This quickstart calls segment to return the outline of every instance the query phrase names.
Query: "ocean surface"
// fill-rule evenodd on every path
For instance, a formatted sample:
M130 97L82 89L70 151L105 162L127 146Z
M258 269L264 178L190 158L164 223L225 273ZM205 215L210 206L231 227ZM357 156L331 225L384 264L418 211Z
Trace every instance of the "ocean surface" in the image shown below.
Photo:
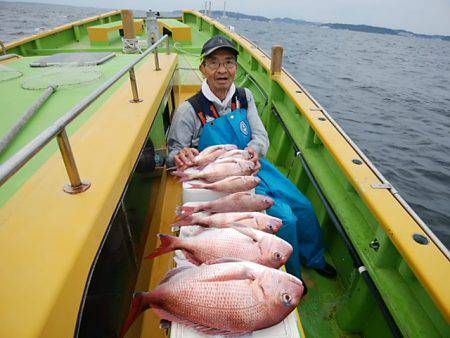
M273 44L280 44L285 48L284 67L315 97L365 153L378 169L395 187L446 246L450 247L450 42L446 41L338 30L302 24L260 22L229 19L220 19L224 24L234 26L236 31L248 37L269 54ZM35 33L42 29L46 29L101 13L107 10L56 5L0 2L0 41L9 42Z

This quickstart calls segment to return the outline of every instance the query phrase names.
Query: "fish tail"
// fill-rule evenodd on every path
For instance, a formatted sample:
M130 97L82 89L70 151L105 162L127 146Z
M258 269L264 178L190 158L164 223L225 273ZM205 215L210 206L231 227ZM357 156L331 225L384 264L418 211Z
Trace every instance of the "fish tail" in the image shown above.
M124 337L130 327L134 322L139 315L150 307L150 304L146 304L145 301L145 297L146 293L142 292L138 292L134 294L131 306L131 308L124 326L123 327L120 334L120 337Z
M205 184L203 183L190 183L190 188L188 189L203 189L205 188Z
M192 175L184 172L185 171L179 170L177 170L172 172L172 175L180 177L180 182L183 182L188 181L192 179Z
M177 219L177 222L173 223L172 226L173 227L178 227L187 226L192 224L192 216L185 216L187 217Z
M183 220L187 217L198 211L198 209L197 207L187 206L177 206L176 209L177 220Z
M178 221L183 220L187 217L191 215L192 214L185 214L184 212L184 208L187 208L181 205L177 205L179 206L176 206L176 220Z
M145 257L145 258L149 259L154 258L163 254L167 253L176 249L176 243L178 239L176 236L169 235L163 234L158 234L158 236L161 242L161 245L157 248L149 255Z

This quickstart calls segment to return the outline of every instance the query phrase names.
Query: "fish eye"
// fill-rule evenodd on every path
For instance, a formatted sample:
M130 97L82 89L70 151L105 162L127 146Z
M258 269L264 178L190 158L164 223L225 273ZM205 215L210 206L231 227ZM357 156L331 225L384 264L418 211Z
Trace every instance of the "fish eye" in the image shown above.
M281 260L282 257L280 253L279 252L275 252L273 256L274 256L275 260L279 260L277 261Z
M284 305L289 306L291 305L292 299L291 295L290 295L287 293L283 293L282 296L282 300L284 304Z

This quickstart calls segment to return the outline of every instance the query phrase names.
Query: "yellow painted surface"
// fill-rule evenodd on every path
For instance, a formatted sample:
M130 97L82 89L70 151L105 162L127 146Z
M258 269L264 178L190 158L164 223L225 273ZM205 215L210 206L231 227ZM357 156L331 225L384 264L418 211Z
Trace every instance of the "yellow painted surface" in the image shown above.
M177 205L181 204L182 193L182 189L181 185L175 177L168 175L163 177L161 189L155 209L160 212L152 219L146 249L145 256L151 253L153 249L159 245L156 234L161 233L172 234L171 225L175 220L175 209ZM153 290L165 276L168 271L174 267L173 253L159 256L148 262L143 261L143 267L151 268L151 275L147 290ZM145 338L150 338L165 337L164 331L159 328L160 319L151 309L144 313L142 321L141 333L140 337Z
M139 92L144 101L138 104L128 103L133 94L127 81L70 140L82 179L92 181L92 187L82 194L70 195L63 192L62 187L69 180L59 153L55 154L0 210L0 317L2 321L0 328L0 337L69 337L73 335L79 308L89 271L102 239L154 118L167 86L175 71L177 54L167 55L160 54L161 71L154 71L153 58L148 58L137 72Z
M6 50L19 46L28 42L54 34L78 26L104 18L112 16L120 13L119 9L114 11L108 12L100 15L91 17L71 23L65 25L59 26L55 28L38 34L32 35L22 39L6 44L5 45Z
M356 152L332 123L318 120L319 117L324 117L323 113L319 111L311 111L311 108L318 108L310 98L304 93L296 93L300 89L284 69L281 74L273 77L288 94L307 120L330 153L340 166L347 177L372 212L419 280L424 286L449 323L450 321L450 292L448 292L450 283L450 265L448 260L433 242L428 245L420 245L412 239L413 234L417 233L428 237L416 222L387 189L371 189L371 184L381 183L373 171L366 165L354 165L351 160L359 157ZM252 43L236 33L228 31L226 27L218 22L196 11L184 11L200 17L212 24L235 40L250 52L255 59L269 72L270 68L270 59ZM330 116L325 118L334 122Z
M173 26L167 23L167 22L157 20L160 34L163 35L163 28L165 28L172 32L172 37L173 41L188 42L192 40L192 32L191 27L187 25L183 27Z
M92 26L87 28L89 38L91 42L109 42L109 33L117 31L124 28L121 23L110 27L106 25L100 25ZM143 19L135 19L133 23L136 36L137 35L141 35L143 32Z
M201 86L199 85L178 85L180 86L175 86L174 90L176 102L177 106L194 95L200 90Z

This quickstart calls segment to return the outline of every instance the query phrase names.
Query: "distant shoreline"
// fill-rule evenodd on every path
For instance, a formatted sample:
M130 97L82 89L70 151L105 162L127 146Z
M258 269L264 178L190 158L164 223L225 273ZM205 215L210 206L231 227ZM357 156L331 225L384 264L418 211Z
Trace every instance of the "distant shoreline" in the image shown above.
M450 41L450 36L444 35L426 34L422 34L400 29L393 29L368 25L354 24L330 23L322 23L306 21L301 19L297 19L287 18L288 17L270 19L263 16L256 16L244 14L237 12L231 12L227 11L226 16L230 18L248 20L271 22L281 22L294 24L311 25L323 27L327 27L333 29L345 30L379 34L395 35L400 36L408 36L421 38L441 40L446 41ZM221 11L212 11L211 13L213 17L221 17L224 13ZM179 12L178 10L173 12Z

